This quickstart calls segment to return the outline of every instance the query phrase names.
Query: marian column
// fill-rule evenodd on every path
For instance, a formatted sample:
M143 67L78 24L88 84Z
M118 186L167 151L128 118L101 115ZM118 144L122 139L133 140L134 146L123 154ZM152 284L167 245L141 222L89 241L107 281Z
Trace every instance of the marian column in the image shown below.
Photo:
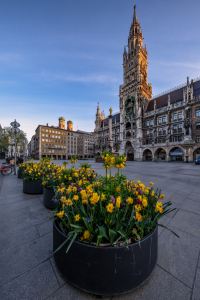
M109 112L110 110L110 114L108 118L109 118L109 134L108 145L110 152L113 152L113 147L112 132L112 109L110 106Z

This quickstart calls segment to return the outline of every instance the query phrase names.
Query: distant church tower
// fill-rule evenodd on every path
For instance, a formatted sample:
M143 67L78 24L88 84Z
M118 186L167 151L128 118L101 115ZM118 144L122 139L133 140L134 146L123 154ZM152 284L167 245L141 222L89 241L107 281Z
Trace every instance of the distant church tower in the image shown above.
M99 104L98 102L96 117L95 124L95 128L96 130L100 128L101 126L101 116L100 111ZM105 116L104 117L105 119Z
M152 96L152 85L147 83L147 55L146 44L143 48L143 34L141 30L140 24L138 21L136 13L136 6L134 6L134 10L133 21L129 30L128 43L128 49L125 45L123 56L123 84L119 88L120 123L120 139L121 143L120 148L120 153L131 154L134 160L141 160L140 145L142 134L142 114Z
M72 131L73 131L73 123L70 119L67 123L67 130Z
M59 120L59 128L61 129L65 129L65 119L62 117L60 117Z

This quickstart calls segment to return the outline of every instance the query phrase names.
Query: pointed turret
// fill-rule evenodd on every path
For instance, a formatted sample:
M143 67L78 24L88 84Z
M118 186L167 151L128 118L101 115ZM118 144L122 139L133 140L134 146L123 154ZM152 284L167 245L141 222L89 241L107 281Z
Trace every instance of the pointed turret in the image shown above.
M138 23L136 12L136 5L134 5L134 12L133 23Z
M100 117L100 113L99 102L98 103L96 116L99 117Z

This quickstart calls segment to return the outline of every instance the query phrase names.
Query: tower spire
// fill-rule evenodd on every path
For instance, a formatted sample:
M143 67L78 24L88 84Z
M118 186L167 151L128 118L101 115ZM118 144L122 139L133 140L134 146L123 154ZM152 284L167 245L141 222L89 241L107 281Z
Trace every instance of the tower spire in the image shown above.
M100 117L100 112L99 103L98 101L97 112L96 116Z
M138 23L136 12L136 5L134 5L134 12L133 23Z

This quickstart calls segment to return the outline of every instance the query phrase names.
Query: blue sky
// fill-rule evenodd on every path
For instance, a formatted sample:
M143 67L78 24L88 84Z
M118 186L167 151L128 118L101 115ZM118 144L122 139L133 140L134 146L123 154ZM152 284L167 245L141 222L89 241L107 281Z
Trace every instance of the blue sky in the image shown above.
M129 29L133 18L133 7L136 3L137 16L143 31L144 42L147 46L148 56L148 83L152 83L153 95L157 94L186 82L186 77L195 78L200 76L200 0L170 0L166 1L148 0L103 0L99 1L93 0L78 1L60 0L12 0L1 0L0 11L0 120L1 126L7 126L16 118L30 141L38 124L57 125L59 116L65 117L66 121L70 119L74 124L74 130L79 129L93 132L97 103L100 102L100 109L105 111L107 116L110 105L116 113L119 109L119 86L123 81L122 58L124 45L127 45Z

